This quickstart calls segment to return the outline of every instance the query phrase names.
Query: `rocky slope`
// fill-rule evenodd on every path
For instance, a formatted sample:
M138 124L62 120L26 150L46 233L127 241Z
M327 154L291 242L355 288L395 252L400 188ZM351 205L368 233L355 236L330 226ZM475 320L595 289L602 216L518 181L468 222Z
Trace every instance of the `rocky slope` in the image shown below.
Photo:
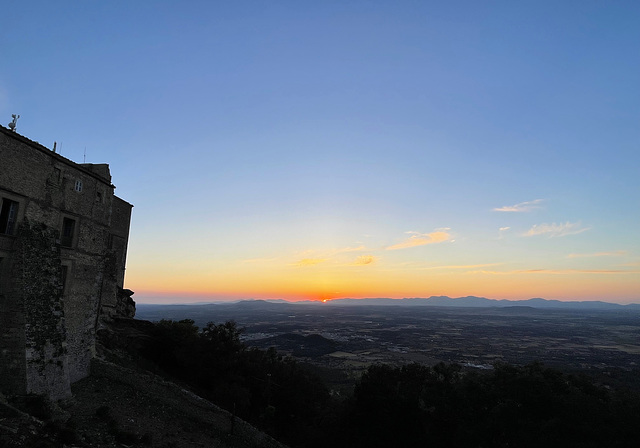
M40 448L61 447L134 447L180 448L193 447L233 448L287 448L282 444L231 414L178 385L139 367L126 351L112 347L113 338L135 343L135 331L128 327L126 333L116 330L116 334L111 333L110 348L99 346L99 355L93 362L90 376L72 385L73 398L64 402L46 403L41 399L33 398L10 404L0 396L0 447L36 447ZM16 408L28 410L30 414L21 411Z

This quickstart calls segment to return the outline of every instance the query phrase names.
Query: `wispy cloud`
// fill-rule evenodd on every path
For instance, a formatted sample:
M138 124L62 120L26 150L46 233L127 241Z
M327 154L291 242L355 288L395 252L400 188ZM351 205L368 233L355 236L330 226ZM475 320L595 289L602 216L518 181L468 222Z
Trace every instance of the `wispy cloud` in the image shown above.
M421 268L421 270L425 270L456 269L473 269L477 268L493 266L498 266L504 263L490 263L489 264L485 264L463 265L451 265L437 266Z
M528 212L540 208L539 204L543 202L543 199L534 199L536 200L523 202L513 205L494 208L493 211L506 212Z
M524 236L532 236L545 235L549 237L558 237L577 234L587 231L589 228L584 227L578 222L574 223L568 222L557 224L556 223L535 225L524 234Z
M422 233L413 231L405 232L406 233L412 235L402 242L387 247L386 250L393 250L404 249L419 246L444 242L450 240L451 236L449 232L448 233L449 228L442 228L430 233Z
M568 255L567 258L580 258L603 257L608 257L623 256L627 254L627 251L623 250L617 250L619 251L601 252L595 253L579 254L573 253Z
M367 249L363 244L358 246L353 246L323 250L318 250L312 249L306 250L297 254L297 257L301 257L298 261L290 264L291 266L302 267L308 267L328 262L335 263L337 258L341 258L340 255L349 253L366 251Z
M294 266L303 267L316 265L324 262L328 260L324 258L304 258L306 259L302 259L297 262L293 264Z
M569 269L528 269L526 270L498 271L485 270L471 271L470 274L504 275L525 274L545 274L556 275L579 274L635 274L640 273L638 270L591 270Z
M357 258L351 265L354 266L361 266L375 264L379 258L372 255L363 255L358 257Z
M366 250L366 248L363 244L359 246L353 247L348 247L336 249L329 251L329 256L332 256L337 255L342 253L346 253L362 251Z

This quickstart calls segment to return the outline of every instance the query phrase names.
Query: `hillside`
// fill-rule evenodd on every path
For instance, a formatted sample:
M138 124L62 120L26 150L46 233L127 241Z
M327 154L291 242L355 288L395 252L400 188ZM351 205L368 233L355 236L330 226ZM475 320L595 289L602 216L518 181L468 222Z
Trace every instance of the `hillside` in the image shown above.
M0 400L0 446L8 448L15 447L101 447L136 446L158 448L212 447L227 448L247 448L252 447L281 448L285 446L224 410L176 384L138 367L119 350L108 349L102 346L99 350L100 356L93 361L90 376L72 385L73 398L52 408L36 398L18 405L39 418L33 417ZM129 329L126 335L120 334L122 340L135 341L135 330Z
M89 377L73 385L74 398L50 407L34 396L15 404L33 416L0 404L0 447L70 448L75 447L148 447L169 448L196 447L281 447L285 446L201 397L205 397L295 448L339 447L440 446L474 447L601 446L636 447L639 436L640 398L624 375L616 380L607 374L624 373L634 376L634 370L609 369L596 377L561 370L536 362L514 365L499 361L486 368L442 362L430 363L405 362L394 365L376 362L363 368L348 393L330 393L317 376L294 360L270 348L265 351L245 346L239 339L241 331L233 321L197 328L192 320L152 322L117 318L109 330L98 332L101 343ZM263 339L263 343L288 346L290 350L324 349L331 341L323 336L285 333L276 340Z

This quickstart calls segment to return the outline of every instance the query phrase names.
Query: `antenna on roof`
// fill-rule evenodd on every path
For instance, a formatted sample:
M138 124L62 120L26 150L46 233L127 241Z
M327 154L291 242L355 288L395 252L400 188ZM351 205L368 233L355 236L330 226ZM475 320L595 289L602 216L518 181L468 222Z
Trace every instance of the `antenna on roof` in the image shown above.
M86 145L84 149L83 163L86 163Z
M13 118L12 122L9 123L9 127L14 133L17 123L17 121L20 117L20 115L12 114L12 118Z
M56 151L56 149L57 143L58 142L54 141L53 150L54 154Z

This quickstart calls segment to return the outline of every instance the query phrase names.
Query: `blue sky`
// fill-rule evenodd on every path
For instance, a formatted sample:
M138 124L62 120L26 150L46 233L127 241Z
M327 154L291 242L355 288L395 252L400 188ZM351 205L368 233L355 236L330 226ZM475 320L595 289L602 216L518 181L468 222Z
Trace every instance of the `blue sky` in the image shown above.
M63 155L75 161L110 164L117 194L135 205L126 281L139 301L285 297L290 299L377 296L481 295L499 298L547 297L574 300L640 301L640 113L639 2L376 2L264 2L23 2L4 10L9 19L0 30L0 114L6 127L12 113L19 113L18 132L51 148L56 140Z

